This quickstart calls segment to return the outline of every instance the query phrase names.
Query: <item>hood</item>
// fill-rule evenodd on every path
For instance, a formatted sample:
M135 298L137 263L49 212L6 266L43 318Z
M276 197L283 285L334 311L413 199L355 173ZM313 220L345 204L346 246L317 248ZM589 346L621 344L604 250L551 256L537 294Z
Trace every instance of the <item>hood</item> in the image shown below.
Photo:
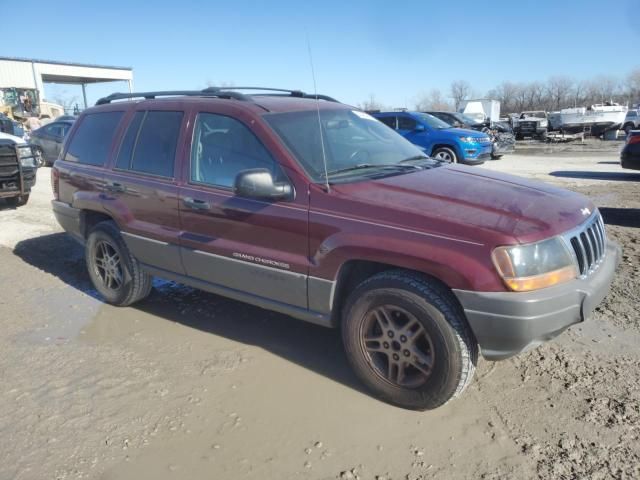
M25 140L19 137L9 134L2 132L0 132L0 140L9 140L16 144L26 144Z
M542 183L479 168L459 165L447 165L427 170L369 181L341 184L334 187L339 193L363 205L373 220L417 228L430 232L493 244L525 243L535 241L568 231L583 222L594 210L593 204L585 197L579 194Z
M453 128L448 128L441 130L446 132L460 136L468 136L472 137L479 138L486 136L485 134L478 131L467 128L459 128L451 127Z

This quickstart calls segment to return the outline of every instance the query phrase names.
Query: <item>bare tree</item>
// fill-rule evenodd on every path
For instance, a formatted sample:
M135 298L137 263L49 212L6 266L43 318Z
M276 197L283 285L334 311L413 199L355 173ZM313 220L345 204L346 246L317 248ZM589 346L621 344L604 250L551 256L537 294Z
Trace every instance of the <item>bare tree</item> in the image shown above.
M427 94L423 94L418 96L415 103L415 109L419 111L428 111L432 110L437 111L449 111L453 108L450 102L445 99L439 89L433 89Z
M384 110L385 108L383 104L377 101L374 94L370 92L368 100L361 102L356 106L362 110L368 111L379 110Z
M627 101L630 103L635 103L640 102L640 68L636 68L628 75L626 79Z
M491 90L487 93L487 97L493 99L500 101L501 105L501 111L504 113L513 113L516 111L515 106L515 100L518 90L518 86L511 82L503 82L497 87Z
M468 99L471 93L472 89L471 85L465 80L458 80L451 83L450 88L450 95L453 100L455 110L458 110L464 100Z
M570 100L575 83L573 79L565 76L553 76L547 80L547 91L549 99L549 104L547 108L551 110L558 110L566 107Z
M52 102L62 106L65 113L70 113L74 111L74 107L79 104L79 97L76 95L70 95L65 91L57 95L52 98Z

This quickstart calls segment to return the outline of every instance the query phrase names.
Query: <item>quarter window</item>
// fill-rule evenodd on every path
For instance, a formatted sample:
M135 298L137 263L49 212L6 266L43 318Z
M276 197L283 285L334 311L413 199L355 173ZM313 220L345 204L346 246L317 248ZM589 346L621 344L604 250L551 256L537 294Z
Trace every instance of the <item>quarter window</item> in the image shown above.
M197 118L194 130L191 154L191 181L229 188L233 186L237 175L240 171L257 168L263 168L269 170L276 181L284 181L284 175L277 163L259 140L245 125L231 117L208 113L199 113Z
M113 141L117 127L122 117L124 112L119 111L106 112L87 114L82 120L70 143L68 150L65 156L65 160L94 165L105 165L111 145Z

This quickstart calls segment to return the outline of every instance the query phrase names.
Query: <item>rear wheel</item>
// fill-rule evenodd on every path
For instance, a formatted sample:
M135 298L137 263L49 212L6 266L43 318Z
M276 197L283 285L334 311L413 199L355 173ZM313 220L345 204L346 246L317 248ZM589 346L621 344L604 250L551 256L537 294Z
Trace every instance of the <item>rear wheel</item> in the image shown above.
M432 157L443 160L448 161L452 163L458 163L458 158L454 150L448 147L439 147L432 153Z
M626 124L623 129L626 135L628 136L631 131L632 129L633 131L633 125L631 124Z
M437 282L401 271L391 271L375 275L361 284L350 296L343 312L342 327L343 340L348 359L359 378L381 399L397 406L417 410L433 409L460 395L472 379L477 360L478 348L461 309L448 289Z
M142 270L138 261L133 257L122 238L116 225L111 221L97 223L88 236L85 253L88 271L94 286L103 297L107 303L119 306L127 306L145 298L150 293L152 286L152 276Z
M6 201L10 207L17 207L26 205L29 199L29 194L26 194L8 198L6 198Z

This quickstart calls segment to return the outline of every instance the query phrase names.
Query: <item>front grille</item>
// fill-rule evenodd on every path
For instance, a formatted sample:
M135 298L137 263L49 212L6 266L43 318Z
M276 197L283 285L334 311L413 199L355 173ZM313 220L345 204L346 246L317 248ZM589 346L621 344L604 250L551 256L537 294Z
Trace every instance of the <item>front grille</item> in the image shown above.
M606 234L603 221L598 211L595 215L578 229L569 234L568 239L576 258L581 277L585 277L589 275L599 267L605 257L606 249Z
M0 189L5 190L14 190L19 188L19 181L20 179L19 174L20 170L17 156L13 145L2 144L4 145L0 145Z

